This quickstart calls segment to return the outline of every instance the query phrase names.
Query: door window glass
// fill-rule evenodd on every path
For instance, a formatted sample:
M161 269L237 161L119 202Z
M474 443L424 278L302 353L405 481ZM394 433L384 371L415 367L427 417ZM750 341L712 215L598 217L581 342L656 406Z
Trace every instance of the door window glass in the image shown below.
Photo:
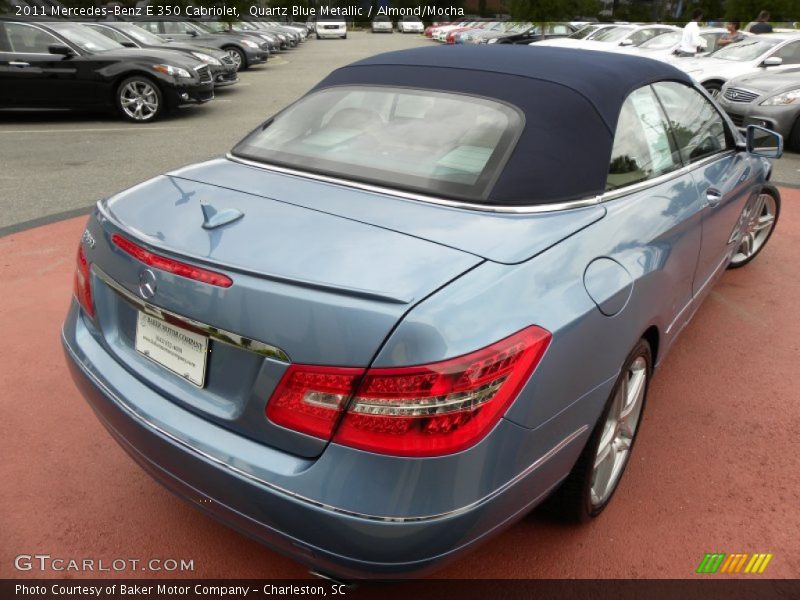
M666 112L682 158L685 163L692 163L726 150L733 146L723 118L710 101L696 90L686 85L674 82L660 82L652 85Z
M772 56L782 58L782 65L795 64L800 64L800 42L794 42L784 46L775 52Z
M11 50L16 53L25 54L49 54L48 46L55 44L64 44L60 40L51 34L32 26L26 24L13 22L6 22L5 27Z
M673 147L665 117L649 85L630 94L622 107L616 130L606 188L612 190L657 177L681 167L679 155Z

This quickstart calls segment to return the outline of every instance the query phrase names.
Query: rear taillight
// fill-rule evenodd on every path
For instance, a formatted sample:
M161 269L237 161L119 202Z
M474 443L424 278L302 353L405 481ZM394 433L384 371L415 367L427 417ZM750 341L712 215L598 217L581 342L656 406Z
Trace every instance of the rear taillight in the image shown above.
M112 241L117 247L146 265L186 278L219 287L230 287L233 282L229 277L219 273L204 269L153 253L117 233L112 236Z
M457 452L477 443L491 430L518 394L540 360L550 340L550 333L534 325L481 350L456 358L432 364L411 367L370 369L361 376L363 370L291 365L267 406L268 417L278 424L329 440L335 428L333 439L336 443L374 452L402 456L432 456ZM336 424L346 406L346 411L337 429Z
M89 264L86 257L83 247L79 246L77 254L76 266L74 278L74 294L80 305L89 316L94 317L95 315L91 285Z
M285 373L267 405L267 416L273 422L300 432L326 439L330 438L343 407L354 392L354 387L365 369L291 365Z

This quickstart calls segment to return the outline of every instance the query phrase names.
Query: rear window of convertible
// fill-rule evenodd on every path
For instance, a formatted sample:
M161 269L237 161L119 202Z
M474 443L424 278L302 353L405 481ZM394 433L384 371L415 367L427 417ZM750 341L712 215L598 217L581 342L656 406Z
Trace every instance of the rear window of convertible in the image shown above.
M518 110L498 101L460 94L388 87L343 86L321 90L305 97L279 114L235 147L232 154L243 158L319 174L406 190L475 201L484 199L503 167L523 127L523 117Z

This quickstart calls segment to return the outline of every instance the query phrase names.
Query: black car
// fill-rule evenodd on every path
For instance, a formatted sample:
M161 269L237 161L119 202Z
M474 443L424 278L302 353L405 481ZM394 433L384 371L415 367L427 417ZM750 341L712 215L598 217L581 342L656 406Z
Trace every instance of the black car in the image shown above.
M176 52L153 49L129 49L79 23L65 21L55 22L38 22L1 18L0 23L0 108L116 108L124 118L138 123L155 121L166 110L185 104L205 102L213 98L213 82L208 65Z
M226 51L231 57L239 70L245 70L253 65L267 62L270 53L268 42L256 36L240 32L230 31L213 32L200 22L161 19L157 20L143 19L134 21L136 25L159 36L168 41L185 42L218 48Z
M546 23L543 31L541 25L534 25L522 31L515 30L507 35L499 34L494 42L490 39L486 39L486 43L514 44L528 44L535 41L557 38L567 37L576 31L576 27L568 23Z
M99 22L95 23L86 23L85 25L126 47L141 48L150 48L180 52L208 64L216 87L232 85L238 81L237 67L232 57L226 52L222 50L205 46L178 42L169 42L150 32L131 23L125 22Z

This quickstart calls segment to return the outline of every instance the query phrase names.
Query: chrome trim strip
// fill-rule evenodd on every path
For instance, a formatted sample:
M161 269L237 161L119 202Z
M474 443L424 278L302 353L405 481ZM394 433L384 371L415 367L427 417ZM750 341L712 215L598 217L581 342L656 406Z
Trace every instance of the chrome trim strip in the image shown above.
M85 367L83 361L79 359L67 342L65 334L62 329L62 341L73 361L89 379L120 407L128 413L142 425L173 441L196 455L236 474L268 488L314 506L337 513L368 520L399 523L418 522L454 516L470 510L494 498L517 483L537 469L582 435L589 429L588 425L584 425L563 439L516 476L487 495L469 504L451 511L430 515L410 517L397 517L370 515L337 507L306 497L260 478L195 447L160 426L153 423L139 413Z
M258 341L203 323L156 306L137 297L114 280L96 265L92 265L92 270L101 280L126 301L138 309L156 318L169 322L174 322L191 330L197 331L216 341L220 342L279 361L287 363L291 362L287 354L278 347Z
M286 175L323 182L343 187L354 188L365 191L387 195L407 200L466 210L507 214L530 214L555 212L599 204L600 196L559 203L523 206L511 206L491 205L451 200L402 191L377 185L367 184L308 172L245 159L227 153L226 158L231 161L253 167ZM177 177L181 175L172 175Z
M651 188L666 182L672 179L684 176L697 169L722 159L736 154L735 150L731 149L705 158L697 162L687 165L654 178L633 184L617 189L606 192L600 196L600 202L604 202Z

